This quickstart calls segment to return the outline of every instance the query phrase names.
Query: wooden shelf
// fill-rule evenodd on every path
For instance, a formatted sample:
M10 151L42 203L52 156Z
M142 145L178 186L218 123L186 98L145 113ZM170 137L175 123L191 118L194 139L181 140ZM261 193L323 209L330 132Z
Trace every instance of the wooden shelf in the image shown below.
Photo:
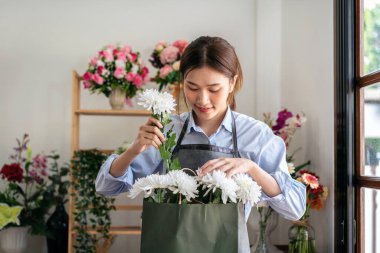
M141 205L115 205L116 211L141 211L143 210L143 206Z
M81 78L76 71L72 71L72 120L71 143L70 152L72 158L76 150L81 150L79 141L81 116L83 115L96 116L141 116L148 117L151 113L146 110L128 110L94 109L80 109L80 95L81 91L80 84ZM74 215L75 211L75 206L73 194L75 191L71 185L70 189L69 202L69 253L75 253L75 238L79 234L74 230L75 224L75 219ZM111 225L109 233L115 235L141 235L141 227L137 226L115 226ZM116 211L142 211L142 205L115 205ZM91 234L98 234L97 230L90 227L86 230ZM115 150L98 150L107 154L111 154ZM71 180L76 180L71 173Z
M140 235L141 233L141 227L139 226L112 226L109 231L109 234L120 235ZM99 233L96 229L90 228L87 229L87 230L89 234L99 234ZM77 232L73 230L72 229L72 234L74 234L74 236Z
M80 115L88 115L111 116L148 116L152 114L149 111L145 110L117 110L97 109L77 109L73 111L75 112L73 113Z

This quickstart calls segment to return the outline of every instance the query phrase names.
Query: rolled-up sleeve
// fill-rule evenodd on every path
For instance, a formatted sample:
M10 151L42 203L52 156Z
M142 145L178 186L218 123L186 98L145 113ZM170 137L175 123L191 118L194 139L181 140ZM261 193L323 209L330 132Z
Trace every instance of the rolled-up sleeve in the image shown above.
M110 173L110 169L112 164L118 155L114 154L110 155L106 161L102 165L98 173L95 183L96 192L103 195L108 196L115 196L121 193L129 191L133 184L135 180L141 177L144 177L153 173L158 173L162 172L163 168L163 164L158 152L154 147L149 147L148 149L135 158L128 168L126 170L125 174L119 177L113 177Z
M303 184L293 179L289 174L286 159L286 148L282 139L277 136L273 135L268 142L263 148L259 154L257 163L261 168L265 170L275 179L281 190L281 193L273 197L269 197L263 192L261 201L266 201L273 209L286 219L293 220L298 220L304 214L306 207L306 189Z

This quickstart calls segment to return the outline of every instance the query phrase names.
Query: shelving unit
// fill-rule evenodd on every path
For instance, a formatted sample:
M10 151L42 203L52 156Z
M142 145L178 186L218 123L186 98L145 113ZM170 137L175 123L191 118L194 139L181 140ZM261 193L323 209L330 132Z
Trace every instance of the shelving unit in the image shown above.
M80 84L81 78L75 70L72 73L72 122L71 145L71 159L76 151L80 150L79 133L80 135L80 117L83 116L143 116L147 117L151 114L145 110L116 110L80 109ZM74 227L74 198L70 194L69 199L69 253L75 253L74 245L76 233L73 229ZM110 234L117 235L136 235L141 234L141 228L138 226L111 226L110 230ZM142 206L140 205L115 205L117 211L142 211ZM96 229L88 229L90 234L97 234ZM113 152L113 150L100 150L103 152L109 154ZM71 188L69 193L75 192L73 188Z

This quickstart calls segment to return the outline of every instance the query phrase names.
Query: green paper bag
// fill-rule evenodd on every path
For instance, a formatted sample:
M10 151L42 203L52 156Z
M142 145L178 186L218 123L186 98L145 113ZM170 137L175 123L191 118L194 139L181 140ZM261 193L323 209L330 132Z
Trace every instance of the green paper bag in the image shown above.
M162 203L160 204L144 201L143 205L142 222L141 253L250 253L247 229L244 216L244 208L242 204L229 203L227 204L176 204Z

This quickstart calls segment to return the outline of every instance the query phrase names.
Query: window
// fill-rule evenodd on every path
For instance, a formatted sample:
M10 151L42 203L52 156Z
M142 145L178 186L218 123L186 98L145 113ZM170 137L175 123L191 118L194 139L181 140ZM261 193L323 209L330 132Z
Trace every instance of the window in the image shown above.
M335 0L335 33L335 56L336 75L335 86L335 169L335 232L334 236L335 252L380 252L380 169L379 165L380 141L380 0Z
M356 125L355 134L356 138L355 147L356 153L354 179L355 194L356 196L355 202L357 231L356 244L356 251L366 253L371 252L380 252L380 168L379 164L380 156L380 0L356 0L355 36L356 44L356 68L355 73L356 77L355 86L355 117Z

